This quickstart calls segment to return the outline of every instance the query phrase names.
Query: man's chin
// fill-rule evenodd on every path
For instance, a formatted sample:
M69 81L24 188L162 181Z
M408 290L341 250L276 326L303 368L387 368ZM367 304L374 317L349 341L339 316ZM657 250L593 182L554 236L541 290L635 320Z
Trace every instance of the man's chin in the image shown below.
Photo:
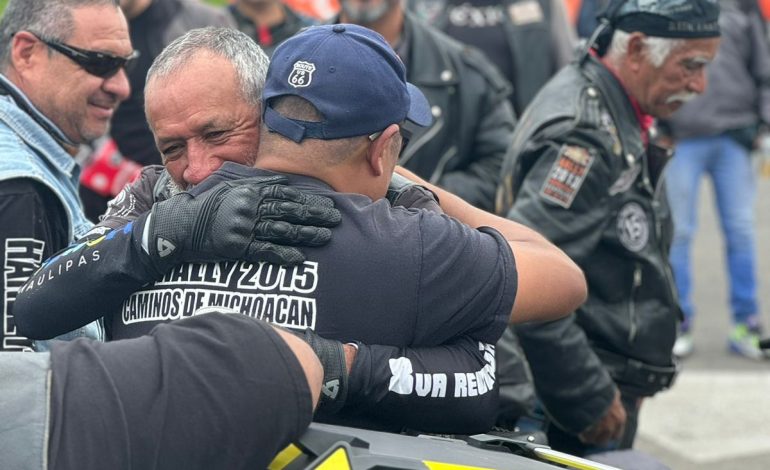
M678 110L683 106L684 102L680 101L674 101L676 102L667 103L654 111L653 116L659 118L665 119L670 117Z

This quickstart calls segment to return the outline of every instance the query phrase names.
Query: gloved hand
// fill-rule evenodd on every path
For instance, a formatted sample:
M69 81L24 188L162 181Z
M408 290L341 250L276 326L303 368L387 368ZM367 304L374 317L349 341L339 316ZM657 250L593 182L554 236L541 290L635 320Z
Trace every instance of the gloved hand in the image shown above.
M285 185L287 178L280 176L250 178L220 183L210 190L196 196L186 192L154 205L152 210L144 219L140 218L134 226L135 236L140 240L157 275L161 276L178 263L189 261L241 260L251 262L263 261L280 264L300 264L305 258L301 251L291 246L319 246L327 243L332 235L328 228L337 225L342 218L329 198L304 193Z
M319 359L324 369L324 374L317 412L325 414L334 414L344 406L348 391L348 376L344 346L342 342L323 338L310 329L306 329L302 332L291 331L306 341L314 351Z
M402 206L408 208L419 208L431 210L437 212L441 212L439 204L438 198L434 193L423 186L415 183L407 178L399 174L394 172L386 193L386 197L390 202L392 207Z

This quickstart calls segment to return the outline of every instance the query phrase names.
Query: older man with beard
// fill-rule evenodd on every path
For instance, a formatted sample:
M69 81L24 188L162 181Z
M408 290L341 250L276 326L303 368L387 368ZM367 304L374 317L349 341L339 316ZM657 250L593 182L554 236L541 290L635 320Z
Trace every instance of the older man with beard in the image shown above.
M499 213L541 231L585 270L589 286L589 300L567 319L540 325L522 325L516 329L531 366L537 393L547 415L549 437L554 448L580 454L602 447L627 448L633 444L640 402L671 385L676 372L671 354L681 313L667 255L673 230L661 174L670 153L650 143L650 128L655 118L669 117L690 96L706 90L705 65L713 59L719 44L718 5L714 0L661 0L656 2L613 0L590 44L594 46L577 62L565 68L546 85L523 116L506 159L498 201Z

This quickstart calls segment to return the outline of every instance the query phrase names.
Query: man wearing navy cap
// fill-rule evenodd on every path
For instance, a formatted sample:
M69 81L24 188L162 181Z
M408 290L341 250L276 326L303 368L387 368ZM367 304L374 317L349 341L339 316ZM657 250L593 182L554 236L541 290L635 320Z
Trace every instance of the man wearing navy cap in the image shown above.
M671 153L649 142L653 119L668 117L686 101L705 90L704 66L713 59L719 43L718 6L715 0L615 0L610 3L581 60L565 68L545 86L519 124L504 165L497 203L498 213L541 231L585 270L590 291L587 302L566 319L542 325L525 325L515 328L529 361L540 401L547 414L549 439L553 447L578 454L591 451L595 445L612 448L632 447L641 399L671 386L675 373L671 352L681 314L668 260L672 229L661 173Z
M495 403L494 344L508 322L551 318L574 308L585 296L583 275L564 254L528 228L473 208L449 193L438 191L444 209L465 223L434 212L394 207L384 198L408 125L421 126L431 120L426 100L418 90L405 81L404 65L378 33L351 25L312 27L276 49L263 92L263 127L257 136L260 146L256 169L228 162L183 197L189 199L206 198L207 190L221 180L286 177L290 185L319 197L327 196L342 208L342 221L326 249L305 251L306 262L293 267L243 262L183 263L165 273L160 281L139 287L105 319L114 340L142 335L160 323L214 310L225 310L260 318L299 331L313 330L321 336L348 343L383 345L394 360L361 346L352 367L347 404L341 376L337 388L326 377L322 417L330 421L389 429L413 428L465 432L485 431L491 426L495 411L473 414L476 402ZM207 145L218 157L233 156L237 139L208 133L217 119L190 103L186 90L158 94L160 76L151 72L148 113L166 156L183 159ZM30 324L51 325L65 320L32 307L43 298L51 299L65 291L80 300L96 289L86 283L63 282L56 269L71 253L52 263L25 287L22 297ZM167 62L168 80L181 69L187 76L208 77L220 93L228 62L211 53L203 58L218 65L222 76L196 72L196 59ZM158 204L121 233L163 220L161 209L181 199L173 197ZM419 346L457 352L437 366L423 355L410 353ZM158 255L167 245L151 228L142 244ZM89 257L99 243L78 248L73 253ZM464 353L470 349L476 368L467 373ZM181 43L170 46L181 57L191 57ZM535 285L553 292L548 299L539 298ZM204 125L201 136L189 128L191 122ZM384 392L378 381L387 375ZM318 337L307 338L318 347Z

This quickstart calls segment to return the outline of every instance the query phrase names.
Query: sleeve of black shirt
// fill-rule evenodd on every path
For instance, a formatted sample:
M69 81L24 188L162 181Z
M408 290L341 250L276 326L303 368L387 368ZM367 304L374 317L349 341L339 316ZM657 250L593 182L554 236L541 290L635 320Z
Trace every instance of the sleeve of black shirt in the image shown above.
M140 178L130 185L126 186L116 198L112 200L101 222L80 241L47 261L39 271L35 273L19 294L16 309L20 330L32 339L47 339L77 328L104 316L118 311L121 304L129 295L155 278L154 272L146 263L146 255L141 248L141 241L136 239L131 229L133 223L144 223L144 216L151 209L155 187L164 167L154 166L143 169Z
M2 325L0 350L18 351L31 348L31 341L22 335L17 327L16 302L19 290L33 273L37 270L43 261L68 243L67 219L63 208L52 192L42 184L31 179L19 178L0 182L0 251L2 258L3 281L0 287L0 311L2 315Z
M118 311L121 304L129 295L156 278L155 273L147 262L148 256L141 248L141 242L132 230L133 223L145 223L145 215L136 221L97 239L78 243L66 249L47 261L43 268L34 274L19 292L16 305L17 322L20 332L33 339L49 339L82 326L102 317Z
M372 418L379 426L392 427L388 430L408 429L425 432L467 434L486 432L492 427L497 415L499 392L495 372L495 346L479 342L466 335L440 346L403 348L380 345L360 345L350 375L350 397L346 407L354 408L367 418Z
M81 340L54 343L51 358L51 434L49 448L50 468L54 470L127 469L248 469L265 468L275 454L304 432L312 417L312 401L306 378L298 360L273 328L265 323L245 316L212 313L158 326L149 335L134 339L104 343Z

